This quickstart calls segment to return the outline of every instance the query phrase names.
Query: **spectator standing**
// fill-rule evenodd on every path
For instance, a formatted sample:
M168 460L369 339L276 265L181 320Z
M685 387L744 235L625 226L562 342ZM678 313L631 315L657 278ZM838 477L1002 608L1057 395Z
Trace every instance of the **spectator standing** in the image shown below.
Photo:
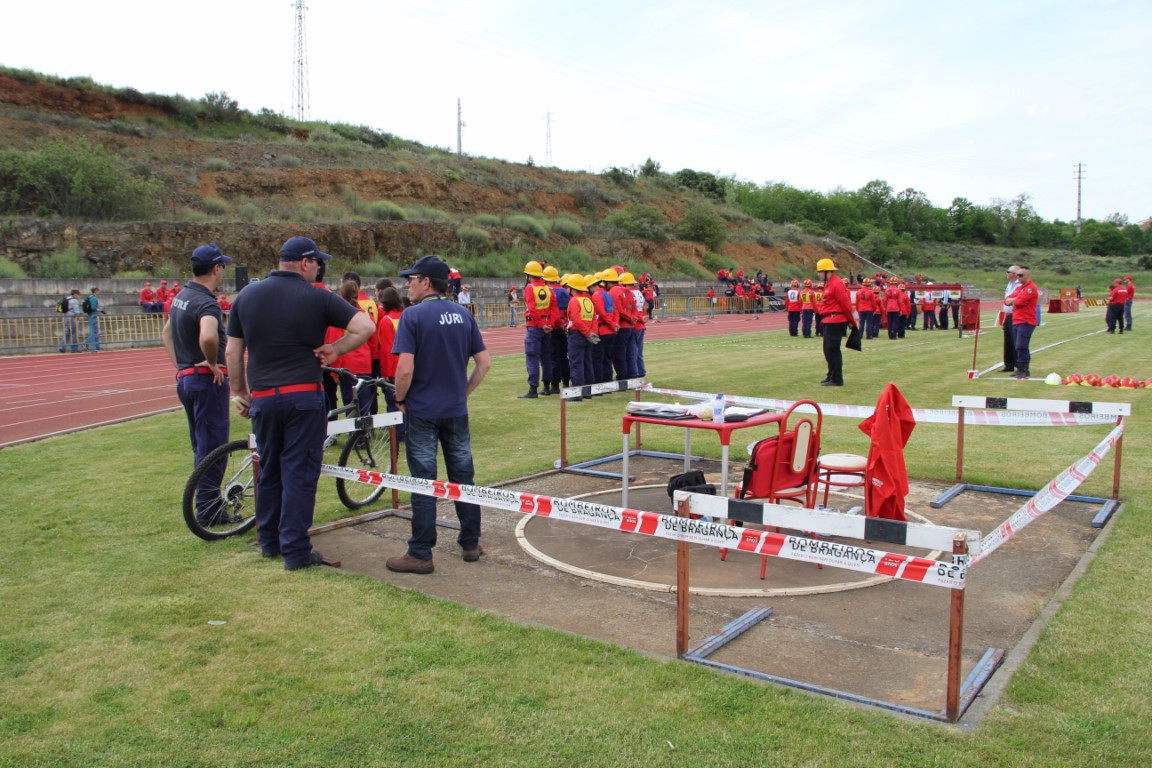
M466 306L472 304L472 298L469 285L463 284L460 291L455 298L459 304Z
M169 358L176 368L176 390L185 411L193 454L193 466L197 466L211 452L229 440L229 388L226 380L225 341L223 314L214 294L223 281L224 267L233 261L214 244L198 246L191 255L193 278L191 283L172 299L172 310L162 330L162 341ZM219 524L219 489L223 466L217 471L206 473L201 478L196 497L197 517L204 526Z
M1028 379L1030 375L1030 340L1038 324L1037 307L1039 295L1037 287L1031 278L1031 271L1025 267L1019 267L1016 272L1021 284L1012 301L1012 319L1016 356L1016 370L1013 378Z
M258 540L264 557L284 556L284 569L291 571L323 563L322 555L312 548L308 532L312 522L326 428L326 405L321 382L321 364L331 364L337 357L364 344L376 329L369 316L335 294L312 287L320 262L331 259L311 239L299 236L288 239L280 249L278 268L259 281L248 285L236 298L229 316L226 354L231 391L240 414L251 419L261 459L256 498ZM333 344L322 343L329 325L349 330Z
M1124 315L1128 296L1128 292L1121 279L1116 278L1113 283L1107 302L1106 315L1107 333L1112 334L1116 332L1117 326L1121 335L1125 332L1125 320Z
M88 317L88 336L86 340L86 347L89 352L100 352L100 315L107 315L106 310L101 307L99 297L100 291L99 287L91 287L89 296L82 305L82 309Z
M516 311L515 306L518 299L518 288L514 285L510 287L507 296L507 300L509 311L509 327L515 327L516 323Z
M1128 274L1125 278L1125 286L1128 296L1125 304L1124 315L1125 326L1124 330L1132 332L1132 309L1135 293L1135 289L1132 276Z
M822 258L817 263L816 267L821 276L824 288L817 310L823 320L822 346L827 365L827 377L820 382L821 386L844 386L841 343L847 332L847 327L856 327L850 295L842 279L836 274L837 268L830 258Z
M408 279L408 294L413 305L402 314L393 349L398 356L396 378L396 400L407 420L406 458L410 473L417 478L434 481L437 476L437 445L442 446L448 481L461 484L473 484L474 468L471 450L467 398L481 383L490 368L490 358L473 315L447 298L449 268L437 256L425 256L399 275ZM386 560L386 568L396 572L425 574L434 572L433 549L437 543L436 499L430 495L412 494L412 531L405 554ZM480 544L481 514L479 505L456 501L455 510L461 527L457 539L465 562L476 562L484 553ZM474 364L469 375L468 368L470 359Z
M79 317L82 312L80 294L79 289L72 289L67 300L67 310L65 314L62 335L59 349L59 353L64 353L67 346L69 352L76 353L80 350L78 337L79 329Z
M1013 265L1007 269L1008 281L1005 290L1002 310L1003 350L1003 358L1004 366L1001 372L1006 373L1014 373L1016 369L1016 346L1013 328L1013 302L1020 285L1018 274L1019 266Z

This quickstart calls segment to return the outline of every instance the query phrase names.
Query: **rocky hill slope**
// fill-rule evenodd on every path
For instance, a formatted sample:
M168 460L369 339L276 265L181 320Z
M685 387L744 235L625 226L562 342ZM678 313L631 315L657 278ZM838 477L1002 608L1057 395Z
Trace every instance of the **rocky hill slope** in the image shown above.
M676 185L669 174L577 173L452 154L362 128L294 123L268 113L231 121L203 113L188 113L186 101L8 71L0 73L0 146L28 151L52 140L86 140L121 158L127 167L162 181L163 200L156 220L120 223L71 222L52 219L12 220L0 226L0 253L17 261L32 274L41 255L75 245L92 264L95 275L108 276L126 270L153 271L178 262L197 244L214 239L258 271L272 265L278 244L293 234L309 234L346 264L381 261L401 264L424 252L436 252L485 272L485 259L494 254L542 255L584 252L592 262L626 262L668 276L706 276L722 262L773 275L810 270L817 258L833 253L856 267L847 254L851 244L810 237L794 227L755 221L731 207ZM717 249L671 236L674 226L692 208L704 208L723 222L725 237ZM665 222L651 238L635 237L613 223L612 214L638 206L657 210ZM397 208L406 219L388 219Z

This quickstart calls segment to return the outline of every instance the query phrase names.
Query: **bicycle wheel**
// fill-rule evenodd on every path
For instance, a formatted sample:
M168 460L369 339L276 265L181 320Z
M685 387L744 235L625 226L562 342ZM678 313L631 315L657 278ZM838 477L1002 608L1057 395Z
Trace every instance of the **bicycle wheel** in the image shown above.
M387 427L375 428L368 432L351 433L340 457L339 466L383 472L390 472L391 463L391 430ZM348 481L338 477L336 482L338 496L346 507L353 510L358 509L377 500L385 490L385 486Z
M246 532L255 525L255 460L247 440L241 439L222 445L207 455L196 467L186 484L183 500L183 513L186 524L196 536L209 541L221 539Z

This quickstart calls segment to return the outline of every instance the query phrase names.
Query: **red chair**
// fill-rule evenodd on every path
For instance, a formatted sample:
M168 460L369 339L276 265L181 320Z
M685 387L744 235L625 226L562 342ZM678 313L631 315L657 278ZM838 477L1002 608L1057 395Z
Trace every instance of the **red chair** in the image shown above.
M817 487L822 413L817 403L810 400L795 401L778 424L778 433L755 443L750 450L750 458L741 483L735 488L735 498L778 503L785 500L800 500L804 507L814 507ZM795 413L800 405L810 405L816 413ZM762 556L760 578L764 580L768 556ZM721 549L721 560L726 559L727 549Z

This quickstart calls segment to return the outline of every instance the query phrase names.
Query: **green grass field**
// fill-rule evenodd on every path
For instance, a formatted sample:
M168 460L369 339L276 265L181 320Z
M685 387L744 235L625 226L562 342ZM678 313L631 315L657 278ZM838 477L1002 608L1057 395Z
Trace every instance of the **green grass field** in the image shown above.
M1123 513L1112 521L1111 537L1015 675L998 707L971 730L914 721L510 621L367 578L324 568L291 573L257 555L249 536L209 545L185 529L178 507L191 456L182 414L169 414L0 450L0 517L8 546L0 570L0 766L776 766L1146 766L1152 764L1152 572L1141 565L1152 543L1149 391L1052 387L1037 383L968 378L973 342L950 333L913 332L903 341L878 340L846 356L844 389L815 387L825 373L818 343L771 332L649 344L648 378L659 387L872 405L886 382L895 381L914 407L948 408L954 393L1132 402L1124 443ZM556 400L516 401L524 380L522 357L498 359L471 403L478 483L486 484L549 468L559 454ZM983 428L968 430L966 479L1035 489L1089 451L1110 428ZM1089 335L1103 327L1102 310L1046 317L1032 348L1069 340L1035 356L1032 371L1152 376L1152 356L1141 333L1152 313L1138 310L1136 334ZM623 395L573 405L569 410L569 455L580 459L618 451ZM954 468L955 429L921 424L907 449L912 476L950 482ZM825 450L866 452L856 419L827 419ZM331 479L320 479L317 521L343 517ZM1111 488L1111 457L1079 492L1107 497ZM645 433L646 448L678 450L681 440L673 429ZM981 340L980 369L995 362L1000 339L998 329Z

